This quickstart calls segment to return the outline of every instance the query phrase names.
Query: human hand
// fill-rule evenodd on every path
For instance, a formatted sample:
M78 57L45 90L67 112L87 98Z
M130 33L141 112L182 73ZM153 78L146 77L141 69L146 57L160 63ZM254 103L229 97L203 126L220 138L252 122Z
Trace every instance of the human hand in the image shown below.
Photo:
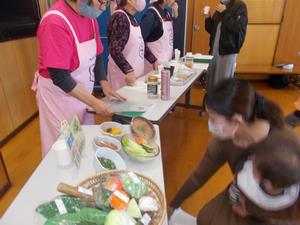
M134 72L132 72L134 71L127 73L125 77L125 81L127 85L132 86L134 85L136 79L135 76Z
M104 103L104 102L98 99L96 99L96 100L91 107L95 110L96 113L101 115L104 116L111 116L112 114L112 113L109 109Z
M220 14L221 13L226 10L226 5L222 4L219 3L216 8L216 12L217 10Z
M178 16L178 9L179 7L177 2L173 1L173 3L171 5L172 11L173 9L173 14L174 18L177 18Z
M120 95L111 88L107 80L102 80L104 81L100 81L100 82L103 92L108 99L112 99L113 98L117 99L119 101L126 101L126 97L125 99L124 97Z
M103 11L105 11L108 5L108 0L100 0L98 1L100 4L99 9Z

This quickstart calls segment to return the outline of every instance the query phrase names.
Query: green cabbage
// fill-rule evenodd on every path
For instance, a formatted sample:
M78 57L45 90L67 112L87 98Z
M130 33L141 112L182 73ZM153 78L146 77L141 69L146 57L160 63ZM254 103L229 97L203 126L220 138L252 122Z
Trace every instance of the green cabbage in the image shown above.
M136 221L131 217L123 210L119 210L113 209L115 210L110 211L106 218L105 223L105 225L135 225L136 223Z

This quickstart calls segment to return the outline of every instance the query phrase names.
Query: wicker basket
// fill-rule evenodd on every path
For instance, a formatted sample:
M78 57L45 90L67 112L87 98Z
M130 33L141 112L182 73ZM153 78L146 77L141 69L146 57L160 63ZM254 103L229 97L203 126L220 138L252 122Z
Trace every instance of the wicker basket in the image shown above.
M166 201L163 193L156 183L147 177L141 174L134 172L138 177L140 179L147 184L148 188L148 192L147 195L152 197L159 203L160 207L160 209L156 212L155 212L154 216L151 221L150 225L161 225L163 224L166 213ZM88 189L92 189L104 180L107 176L111 175L115 175L123 173L127 173L130 171L122 170L116 170L112 171L102 172L81 182L78 186L80 186Z

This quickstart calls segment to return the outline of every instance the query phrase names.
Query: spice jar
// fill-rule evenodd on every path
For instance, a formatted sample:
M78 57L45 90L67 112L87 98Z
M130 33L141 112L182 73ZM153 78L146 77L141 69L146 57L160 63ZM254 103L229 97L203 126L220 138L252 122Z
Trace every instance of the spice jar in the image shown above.
M192 68L193 66L193 57L192 53L189 52L185 57L185 66L189 68Z
M148 98L157 98L158 96L158 78L155 76L149 76L147 82L147 94Z

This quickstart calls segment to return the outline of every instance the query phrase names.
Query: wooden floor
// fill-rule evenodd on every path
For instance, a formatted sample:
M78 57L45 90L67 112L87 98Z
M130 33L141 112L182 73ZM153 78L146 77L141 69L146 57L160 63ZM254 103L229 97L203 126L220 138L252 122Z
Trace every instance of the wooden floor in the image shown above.
M200 161L205 151L207 143L211 137L207 128L207 117L200 118L196 110L179 108L176 108L176 111L168 116L161 124L160 129L164 162L164 172L166 188L167 200L170 201L187 177ZM11 180L12 186L4 196L0 200L0 215L2 215L10 204L39 163L41 159L39 127L38 118L37 118L1 149ZM215 174L205 186L185 202L183 206L187 211L195 215L204 204L222 190L230 181L232 177L227 166L226 166ZM293 111L293 103L299 96L299 91L292 87L279 90L270 89L267 84L261 82L259 83L254 83L258 90L281 105L285 113ZM194 86L192 93L192 102L197 103L201 102L203 96L203 92L200 86ZM97 118L97 123L104 120L101 118ZM300 129L296 130L300 133Z

